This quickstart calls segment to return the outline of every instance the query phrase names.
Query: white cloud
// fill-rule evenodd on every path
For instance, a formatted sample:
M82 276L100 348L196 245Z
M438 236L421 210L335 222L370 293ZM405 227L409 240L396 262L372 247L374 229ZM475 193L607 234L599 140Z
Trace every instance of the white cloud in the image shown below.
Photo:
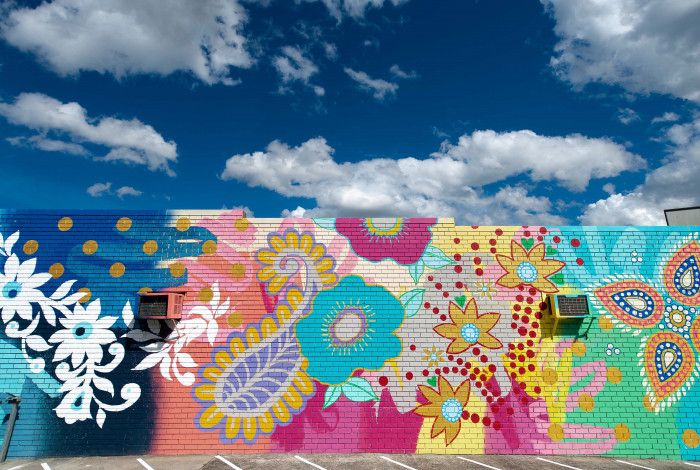
M232 156L227 161L221 176L224 180L239 180L251 186L267 188L284 196L309 198L316 200L316 207L308 209L302 207L286 213L326 216L451 215L465 222L492 223L521 222L564 223L564 218L551 214L552 205L547 198L530 195L523 186L504 185L494 194L487 194L482 187L518 174L528 174L534 180L553 180L578 188L591 178L611 176L641 164L640 158L627 152L620 146L604 139L592 139L580 136L558 137L542 137L531 132L499 133L492 131L480 131L468 136L463 136L457 145L445 145L443 149L424 159L408 157L399 159L375 158L355 162L337 163L333 157L334 149L321 137L310 139L295 148L275 140L263 151Z
M665 112L665 113L652 119L652 124L668 122L675 122L679 120L680 120L680 116L676 113L672 112Z
M128 196L135 197L142 196L143 192L134 188L130 186L122 186L116 190L116 195L121 199Z
M101 197L104 195L111 193L112 182L100 183L98 182L88 187L86 191L91 197Z
M290 46L286 46L282 48L282 55L275 56L272 61L273 65L277 71L283 83L287 84L291 82L297 81L309 87L316 95L320 97L325 95L325 90L323 87L310 83L310 79L318 72L318 68L311 60L304 56L303 52L298 48ZM284 88L280 89L283 91L289 91Z
M418 74L414 71L407 72L403 70L396 64L395 64L390 67L390 73L395 77L399 79L412 79L417 78Z
M339 20L345 15L348 15L356 19L363 17L368 8L381 8L385 3L397 6L407 2L409 0L321 0L328 9L331 14ZM319 1L317 0L306 0L309 1Z
M697 188L697 178L700 173L700 118L696 118L693 122L674 125L666 131L664 137L669 145L669 155L661 166L648 173L643 183L627 194L613 194L588 206L579 219L582 223L590 225L665 225L663 210L665 209L698 205L700 201L700 193Z
M339 53L336 45L332 43L324 42L323 45L324 52L327 59L333 61L337 60Z
M66 153L81 156L86 156L90 154L87 149L81 145L65 141L47 138L45 135L35 135L30 137L26 137L20 136L16 137L12 137L5 139L11 144L17 146L24 146L36 148L44 151Z
M618 119L622 124L627 125L633 122L640 120L640 117L637 112L630 108L618 108Z
M614 194L615 192L615 185L611 183L607 183L602 186L603 191L604 191L610 195Z
M362 71L356 71L349 68L345 68L344 71L351 79L358 83L361 88L372 93L374 98L378 100L383 100L388 96L394 96L399 87L397 84L381 79L376 79L372 78L366 73Z
M556 22L555 31L560 39L551 62L559 76L578 86L593 82L618 84L631 91L644 93L653 92L667 93L700 103L700 70L697 65L700 54L700 9L697 0L541 0Z
M172 141L167 141L152 127L136 119L127 120L110 117L90 118L84 108L76 102L63 103L51 97L38 93L21 93L12 104L0 102L0 114L13 124L24 126L43 133L54 133L69 138L76 146L69 143L57 141L48 141L42 137L37 140L31 137L27 140L38 147L49 146L49 150L58 151L63 144L63 151L75 154L83 154L81 143L89 143L110 148L108 154L100 159L123 162L146 166L152 171L161 170L174 177L170 164L177 162L177 153L176 144Z
M6 41L21 50L32 53L52 70L61 75L73 75L85 70L112 74L118 78L135 74L154 74L167 75L177 71L189 72L204 82L232 84L237 82L230 77L230 67L249 68L253 62L245 47L247 42L241 32L246 19L246 11L234 0L171 0L164 2L157 0L132 1L116 0L55 0L42 3L35 7L22 7L11 10L0 23L0 33Z

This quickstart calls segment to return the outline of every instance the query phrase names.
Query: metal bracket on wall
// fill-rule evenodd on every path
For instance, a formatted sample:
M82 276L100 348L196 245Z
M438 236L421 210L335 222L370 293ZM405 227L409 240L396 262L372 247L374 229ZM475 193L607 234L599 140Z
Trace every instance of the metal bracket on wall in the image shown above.
M8 404L12 405L12 410L11 410L3 438L2 447L0 450L0 462L4 462L7 456L11 439L16 421L21 400L19 396L8 394L8 397L0 401L0 404Z

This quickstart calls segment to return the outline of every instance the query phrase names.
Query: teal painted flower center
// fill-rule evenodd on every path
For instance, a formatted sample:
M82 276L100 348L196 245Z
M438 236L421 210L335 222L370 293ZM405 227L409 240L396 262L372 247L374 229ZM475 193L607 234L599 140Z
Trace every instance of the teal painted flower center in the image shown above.
M21 293L22 287L20 283L13 281L5 284L2 291L3 296L8 299L14 299Z
M72 329L72 333L75 339L82 340L89 338L92 332L92 325L88 322L82 322L75 325Z
M443 402L441 409L441 413L443 418L450 423L454 423L458 421L461 417L463 409L461 403L457 399L453 398L449 398Z
M471 323L465 323L461 328L460 333L462 337L466 342L471 343L475 343L479 339L480 333L479 328L475 324Z
M330 326L329 331L333 346L339 348L345 348L354 345L363 338L367 329L367 318L363 309L359 307L346 307L338 313Z
M519 278L525 282L530 283L535 282L538 278L538 271L536 267L531 262L525 261L519 264L517 268L516 272Z

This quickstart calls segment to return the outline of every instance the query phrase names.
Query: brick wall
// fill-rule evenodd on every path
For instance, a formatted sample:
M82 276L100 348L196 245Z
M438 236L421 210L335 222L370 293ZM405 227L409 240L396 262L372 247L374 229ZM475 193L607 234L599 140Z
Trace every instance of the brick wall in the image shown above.
M700 288L698 228L458 227L449 219L248 219L241 211L196 211L137 213L3 211L0 218L0 390L22 396L22 407L10 449L10 457L99 454L249 452L373 452L594 454L697 459L700 447L700 390L696 357L700 351ZM135 318L139 292L172 291L186 294L180 321L146 321ZM586 294L592 314L582 321L564 321L554 333L546 295Z

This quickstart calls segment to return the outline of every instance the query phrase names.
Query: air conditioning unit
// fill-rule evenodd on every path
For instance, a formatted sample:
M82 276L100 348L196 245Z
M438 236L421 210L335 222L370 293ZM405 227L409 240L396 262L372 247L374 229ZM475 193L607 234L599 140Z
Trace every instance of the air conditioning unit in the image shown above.
M554 320L552 335L556 333L559 321L570 319L582 319L587 317L590 313L588 298L586 295L578 294L547 294L547 301Z
M164 293L145 293L140 295L138 312L137 317L140 319L180 319L182 316L182 308L184 295L180 293Z

